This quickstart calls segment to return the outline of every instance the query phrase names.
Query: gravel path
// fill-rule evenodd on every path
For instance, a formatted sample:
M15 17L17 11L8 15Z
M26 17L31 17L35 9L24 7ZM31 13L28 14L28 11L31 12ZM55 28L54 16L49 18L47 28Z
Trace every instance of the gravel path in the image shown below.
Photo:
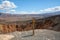
M60 40L60 32L52 31L52 30L46 30L46 29L44 29L42 30L41 28L40 30L35 30L35 35L34 36L32 36L32 30L31 31L23 31L23 32L18 32L17 31L12 33L8 33L8 34L3 34L7 36L7 35L10 35L9 39L6 40ZM2 37L4 39L4 37L0 36L0 38ZM2 40L2 39L0 39L0 40ZM13 35L11 36L11 35ZM7 37L8 38L8 37ZM12 38L11 38L12 37Z
M10 40L60 40L60 32L52 31L53 30L49 30L43 29L45 30L39 29L41 30L35 30L35 34L36 35L32 36L32 30L30 31L19 32L15 32L9 34L11 35L13 35L16 36L12 39Z

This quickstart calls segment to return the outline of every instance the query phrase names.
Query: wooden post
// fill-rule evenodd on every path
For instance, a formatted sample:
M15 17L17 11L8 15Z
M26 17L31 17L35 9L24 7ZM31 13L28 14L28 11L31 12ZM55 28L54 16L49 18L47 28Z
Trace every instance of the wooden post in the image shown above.
M32 21L33 25L32 24L33 32L33 36L35 34L34 29L35 25L35 21L34 17Z

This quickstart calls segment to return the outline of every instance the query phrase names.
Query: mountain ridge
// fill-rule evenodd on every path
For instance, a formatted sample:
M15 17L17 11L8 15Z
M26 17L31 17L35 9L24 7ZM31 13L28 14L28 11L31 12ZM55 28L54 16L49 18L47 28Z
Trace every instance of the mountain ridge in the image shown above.
M53 16L58 15L60 15L60 11L51 13L37 14L12 14L4 13L0 13L0 21L1 23L3 19L3 22L7 21L5 22L9 21L7 22L14 21L21 21L32 20L33 18L38 19L40 19Z

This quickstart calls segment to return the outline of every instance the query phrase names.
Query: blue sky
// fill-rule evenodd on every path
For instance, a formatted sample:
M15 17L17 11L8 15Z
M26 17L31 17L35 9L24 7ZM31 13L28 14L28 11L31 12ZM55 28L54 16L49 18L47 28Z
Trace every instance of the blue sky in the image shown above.
M13 2L15 6L16 5L16 8L13 8L11 9L12 10L12 9L16 11L16 13L21 14L21 13L24 14L24 11L27 14L27 13L31 13L32 12L32 13L37 13L37 12L40 12L40 10L44 10L49 8L53 8L59 6L59 8L60 8L60 0L6 0L10 2ZM0 4L4 1L0 0ZM3 12L4 10L0 10L0 12ZM60 10L60 9L59 9ZM44 12L44 11L43 11Z

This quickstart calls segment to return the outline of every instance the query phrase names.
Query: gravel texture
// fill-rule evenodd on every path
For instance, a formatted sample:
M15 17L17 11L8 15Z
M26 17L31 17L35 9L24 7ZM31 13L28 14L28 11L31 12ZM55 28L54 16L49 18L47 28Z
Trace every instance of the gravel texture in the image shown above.
M18 31L12 33L9 33L7 35L12 35L13 37L11 38L11 36L10 36L10 39L7 40L60 40L60 32L52 31L53 30L39 29L39 30L35 30L35 35L34 36L32 36L33 33L32 33L32 30L29 31L18 32ZM6 34L3 34L6 35ZM0 38L2 38L0 37ZM1 39L0 40L1 40Z

